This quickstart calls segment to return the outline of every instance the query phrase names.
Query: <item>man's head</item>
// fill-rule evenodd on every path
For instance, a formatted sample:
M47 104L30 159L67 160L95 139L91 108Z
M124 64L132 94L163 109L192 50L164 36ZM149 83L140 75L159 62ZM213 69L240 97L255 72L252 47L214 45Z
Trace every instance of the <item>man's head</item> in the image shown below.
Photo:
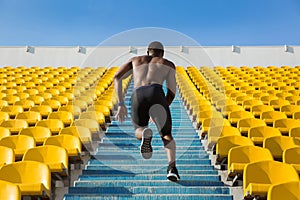
M157 41L153 41L155 42L151 42L148 46L148 49L147 54L151 56L159 57L163 57L164 53L164 48L162 44L163 43L161 43Z

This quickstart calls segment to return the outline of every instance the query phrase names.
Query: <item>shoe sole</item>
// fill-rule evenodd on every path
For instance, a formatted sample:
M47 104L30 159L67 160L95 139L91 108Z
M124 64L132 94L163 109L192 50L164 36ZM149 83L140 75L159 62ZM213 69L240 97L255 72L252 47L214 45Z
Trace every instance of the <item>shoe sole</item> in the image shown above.
M167 179L170 181L175 182L179 181L179 180L178 176L174 173L170 173L167 175Z
M153 133L151 129L147 128L145 129L144 129L143 133L141 146L140 148L142 156L145 159L150 159L152 157L152 153L153 151L151 143L152 143L152 139Z

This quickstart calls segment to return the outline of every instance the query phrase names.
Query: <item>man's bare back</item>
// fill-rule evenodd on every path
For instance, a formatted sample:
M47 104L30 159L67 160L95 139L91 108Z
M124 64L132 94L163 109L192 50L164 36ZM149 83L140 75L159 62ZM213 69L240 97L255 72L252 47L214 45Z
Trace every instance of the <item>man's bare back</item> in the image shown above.
M146 56L140 56L132 58L132 65L134 84L134 88L137 88L141 86L149 85L154 84L158 84L162 85L165 80L170 83L173 80L168 80L170 79L168 75L173 72L169 72L175 70L175 65L171 62L166 59L159 57L155 57L144 55Z

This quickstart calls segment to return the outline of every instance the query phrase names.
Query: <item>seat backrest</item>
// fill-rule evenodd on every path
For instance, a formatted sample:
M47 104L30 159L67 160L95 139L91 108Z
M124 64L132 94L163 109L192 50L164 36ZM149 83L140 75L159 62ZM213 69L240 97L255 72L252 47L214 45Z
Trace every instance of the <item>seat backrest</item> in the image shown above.
M49 137L51 136L51 132L49 128L40 126L36 126L34 127L30 127L22 129L19 134L22 135L27 135L33 137Z
M283 161L284 163L295 164L300 164L300 146L296 146L294 147L288 148L283 151Z
M17 114L16 119L26 119L24 120L29 119L34 119L38 121L40 121L42 117L40 113L35 111L27 111L25 112L24 112Z
M266 137L277 136L281 136L281 132L276 128L271 127L267 126L264 125L264 126L251 127L249 130L249 134L247 135L251 138L252 137Z
M287 182L287 180L292 181L298 181L299 179L298 175L296 171L292 166L288 164L275 161L268 160L266 161L262 161L251 163L247 165L246 166L244 172L244 180L243 178L244 184L243 183L244 191L250 183L252 183L273 184Z
M77 148L80 153L81 151L81 144L80 139L76 136L65 134L61 134L59 135L50 137L45 140L44 145L53 145L57 146L62 147L68 150L68 149L72 149Z
M0 199L7 200L21 200L21 193L19 188L16 184L6 181L0 180Z
M289 128L300 127L300 120L288 119L277 119L279 120L275 120L274 123L274 127L277 128Z
M62 147L51 145L44 145L46 146L41 146L29 149L30 150L27 150L23 157L23 161L29 160L34 161L45 163L45 164L58 163L58 162L63 164L66 169L68 168L68 155L66 149Z
M29 136L23 135L12 135L14 136L9 136L1 139L0 141L0 145L3 146L5 146L14 149L27 149L35 147L35 143L34 138Z
M91 131L91 129L95 129L100 130L99 125L97 121L93 119L77 119L79 120L75 120L72 125L73 126L81 126L89 128Z
M220 137L217 142L216 151L216 153L220 155L221 157L226 156L227 156L229 151L232 147L239 146L250 145L254 145L251 139L246 137L234 135L235 136L228 136Z
M228 117L229 119L234 118L240 118L238 119L247 118L254 118L253 114L251 112L245 111L234 111L230 113Z
M19 161L21 162L17 162L3 166L0 170L0 180L8 181L13 183L20 184L30 184L43 183L46 189L50 190L51 186L51 180L50 182L51 176L51 174L49 169L47 165L46 164L34 161Z
M267 149L261 147L250 145L246 146L239 146L231 148L228 155L228 166L231 166L232 163L250 163L260 161L269 160L273 160L273 157L270 151Z
M265 139L263 143L263 147L269 149L275 159L281 159L282 157L283 152L285 149L297 146L300 146L300 140L298 140L298 139L286 136L275 136L266 138Z
M40 126L49 128L50 130L55 129L59 129L59 130L65 127L64 126L64 125L62 121L58 119L49 119L45 120L42 120L38 122L37 122L36 126Z
M282 184L277 184L273 185L269 188L267 196L267 200L280 200L285 199L294 200L298 200L300 195L300 182L298 181L289 181L291 182L280 183Z

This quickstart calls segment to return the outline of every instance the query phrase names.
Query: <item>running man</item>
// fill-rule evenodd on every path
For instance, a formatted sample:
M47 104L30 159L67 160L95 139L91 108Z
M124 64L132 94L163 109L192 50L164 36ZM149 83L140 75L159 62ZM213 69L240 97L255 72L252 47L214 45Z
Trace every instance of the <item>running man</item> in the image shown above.
M133 74L134 85L134 89L131 100L131 116L133 124L135 128L135 135L138 140L142 140L141 143L140 150L143 158L148 159L152 158L152 142L153 132L148 126L149 120L155 123L162 139L167 156L169 165L167 172L167 178L171 181L178 181L180 178L176 166L176 143L171 134L172 126L172 122L169 107L175 96L176 92L175 65L170 61L163 58L164 52L164 46L159 42L156 41L149 44L148 48L147 55L134 57L120 67L114 78L115 90L117 94L118 102L118 109L116 115L116 119L121 122L127 117L127 109L124 103L122 91L122 80L129 76L131 74ZM162 86L164 81L166 81L167 91L166 96L162 88Z

